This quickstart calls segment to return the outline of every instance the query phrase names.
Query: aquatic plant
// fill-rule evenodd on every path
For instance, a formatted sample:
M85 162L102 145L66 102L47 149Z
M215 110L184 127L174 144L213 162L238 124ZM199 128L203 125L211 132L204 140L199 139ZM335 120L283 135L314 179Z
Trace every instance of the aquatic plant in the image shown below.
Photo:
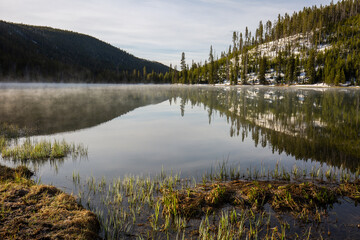
M0 151L6 147L8 143L5 137L4 136L0 136Z
M11 146L9 146L3 143L1 150L2 157L6 159L20 160L25 161L31 159L31 160L54 159L58 159L66 157L70 154L73 158L77 158L79 156L83 157L87 156L87 149L82 145L68 144L65 140L61 141L52 141L42 140L38 142L29 138L26 138L23 143L16 143Z
M358 176L341 169L315 167L311 172L306 171L295 165L289 172L277 162L275 169L267 169L263 166L258 170L253 168L246 173L240 172L240 168L223 164L218 165L219 171L213 167L211 172L202 176L202 184L198 184L194 179L181 179L179 174L167 173L163 169L159 175L151 177L129 176L108 181L103 178L97 179L93 177L88 178L84 189L79 189L79 201L86 202L88 207L96 213L101 223L103 234L108 239L134 238L141 239L179 239L183 238L208 239L276 239L320 237L322 232L317 228L312 228L313 221L323 225L323 220L327 215L326 211L341 198L345 196L357 201L360 195L357 180ZM85 186L79 183L79 179L74 172L73 181L78 187ZM331 182L325 182L321 176L331 176ZM293 220L289 221L282 220L282 216ZM343 181L345 175L348 179L347 183Z

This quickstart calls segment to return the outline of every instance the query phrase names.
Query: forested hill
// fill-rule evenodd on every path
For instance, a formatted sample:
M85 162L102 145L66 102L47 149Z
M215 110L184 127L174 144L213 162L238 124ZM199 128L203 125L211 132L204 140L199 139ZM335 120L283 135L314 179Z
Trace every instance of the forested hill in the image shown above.
M165 82L164 75L168 70L168 67L162 64L138 58L122 50L112 46L93 37L73 32L50 28L11 23L0 21L0 81L40 81L65 82Z
M360 85L360 0L343 0L324 6L306 7L302 10L291 15L287 14L283 16L279 15L275 21L260 21L258 27L253 33L247 26L243 32L233 31L232 43L226 51L221 52L221 56L214 56L214 52L211 46L208 60L198 64L194 63L188 68L185 59L185 52L181 57L181 72L171 72L172 82L191 83L222 83L226 81L233 85L240 84L308 84L325 83L331 85Z

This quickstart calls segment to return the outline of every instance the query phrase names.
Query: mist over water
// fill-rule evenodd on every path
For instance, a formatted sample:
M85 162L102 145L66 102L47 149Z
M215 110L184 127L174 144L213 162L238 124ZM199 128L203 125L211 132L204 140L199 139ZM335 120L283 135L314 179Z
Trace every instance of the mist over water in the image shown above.
M88 146L88 158L72 160L71 157L57 161L27 162L29 166L36 169L37 176L45 183L52 183L71 192L73 171L84 177L94 176L100 179L103 175L108 179L131 174L154 175L163 170L178 172L187 177L200 177L205 172L219 163L226 161L243 169L266 167L273 168L278 161L289 169L295 164L302 168L310 168L315 165L342 167L354 171L359 167L360 151L359 105L360 91L353 89L313 89L258 87L167 86L147 85L72 85L50 84L46 85L16 84L9 84L0 86L0 122L14 124L21 128L30 129L34 139L56 139ZM1 160L5 165L16 165L21 163Z

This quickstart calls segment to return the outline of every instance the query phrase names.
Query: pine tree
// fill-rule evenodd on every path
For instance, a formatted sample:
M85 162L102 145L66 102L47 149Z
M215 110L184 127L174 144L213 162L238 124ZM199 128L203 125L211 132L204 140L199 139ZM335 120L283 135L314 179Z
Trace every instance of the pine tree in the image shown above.
M259 43L262 44L263 42L264 27L262 21L260 21L259 25L259 29L258 33Z
M185 54L186 53L182 52L181 63L180 62L181 68L181 82L184 84L188 83L187 82L187 71L186 67Z
M175 65L173 73L174 73L174 81L175 83L179 83L179 75L177 70L177 66Z
M208 64L206 60L204 64L204 65L202 69L203 69L202 72L202 77L203 81L207 82L208 84Z
M233 85L237 85L238 80L239 64L239 58L237 44L238 39L238 35L234 30L233 35L233 55L234 63L232 75L232 83Z
M266 23L266 27L264 28L266 28L265 33L265 41L267 42L271 40L271 34L272 30L271 32L272 27L272 23L269 19Z
M209 84L214 84L214 76L215 72L214 59L212 46L210 47L209 60Z
M232 81L230 77L230 70L231 54L231 46L229 46L229 48L226 60L226 77L229 82L230 80L230 84L232 84Z
M300 59L298 55L297 54L295 61L295 77L294 75L295 79L295 82L298 83L298 81L300 74Z
M265 56L260 59L259 75L258 76L260 84L264 84L263 85L267 84L267 82L265 76L267 65L267 60Z
M282 80L282 75L281 77L282 72L282 68L283 62L282 52L278 52L277 55L276 60L275 58L276 66L277 75L276 79L277 83L283 83Z
M308 79L309 83L311 84L315 83L316 79L315 62L315 51L313 48L311 51L310 49L310 54L307 61L306 68L306 72Z
M143 69L143 80L145 81L147 75L146 66L144 66ZM170 68L171 70L171 65Z
M242 62L243 68L241 72L241 76L242 82L244 85L247 85L247 76L248 64L247 66L248 57L247 48L245 48L243 52L242 58Z
M287 84L291 84L291 83L295 82L296 77L295 72L295 60L293 55L291 55L287 60L286 70L285 79L287 83Z

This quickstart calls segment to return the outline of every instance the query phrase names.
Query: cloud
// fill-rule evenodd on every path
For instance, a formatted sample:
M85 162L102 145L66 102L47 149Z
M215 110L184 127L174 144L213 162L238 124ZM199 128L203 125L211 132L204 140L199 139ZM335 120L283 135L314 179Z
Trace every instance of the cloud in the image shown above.
M276 19L278 13L290 13L303 8L304 2L299 0L289 1L277 0L273 1L255 0L192 0L102 0L60 0L56 1L40 0L0 0L0 16L6 21L19 22L27 24L49 26L88 34L125 50L139 57L158 61L168 65L171 63L179 65L181 52L185 52L188 63L193 59L197 62L203 61L208 58L209 49L211 44L218 54L222 51L226 51L231 41L232 31L243 31L247 25L253 32L260 20L266 21ZM306 1L307 6L318 4L328 4L331 0L313 1Z

